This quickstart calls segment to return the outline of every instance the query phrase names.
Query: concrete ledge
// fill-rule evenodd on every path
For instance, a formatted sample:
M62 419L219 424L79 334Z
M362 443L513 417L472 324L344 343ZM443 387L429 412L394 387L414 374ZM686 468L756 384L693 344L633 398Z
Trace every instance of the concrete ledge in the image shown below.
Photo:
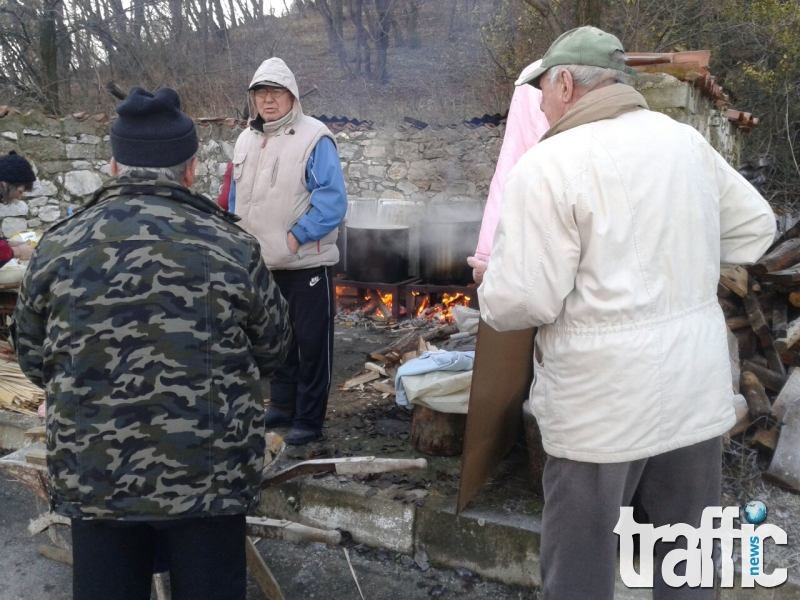
M431 561L442 566L467 568L479 576L510 585L533 587L541 585L539 555L541 523L537 516L506 513L483 509L469 509L460 515L455 516L455 499L429 495L421 507L392 500L396 490L389 488L367 497L366 491L373 488L351 481L329 476L322 479L299 479L263 492L259 512L265 516L291 520L322 528L338 528L349 532L357 542L411 555L423 550ZM718 600L800 600L800 581L791 575L784 586L771 589L760 588L744 589L737 587L718 590ZM629 589L624 586L618 576L615 593L616 600L643 600L653 598L651 589Z
M8 450L18 450L25 446L24 432L30 429L44 424L44 420L38 417L24 415L20 413L4 410L0 410L0 448Z
M506 515L481 511L468 510L456 517L456 499L441 499L428 497L424 507L417 509L415 529L415 547L424 550L434 562L451 567L465 567L488 578L512 585L531 587L540 585L539 569L539 546L541 523L537 517Z

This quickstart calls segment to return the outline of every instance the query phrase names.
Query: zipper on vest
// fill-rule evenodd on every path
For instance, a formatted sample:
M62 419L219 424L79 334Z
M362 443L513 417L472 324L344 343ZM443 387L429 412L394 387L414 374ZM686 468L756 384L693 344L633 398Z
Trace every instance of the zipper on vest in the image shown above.
M274 187L276 182L278 171L280 161L280 157L278 157L275 162L273 168L271 176L271 183L270 187Z

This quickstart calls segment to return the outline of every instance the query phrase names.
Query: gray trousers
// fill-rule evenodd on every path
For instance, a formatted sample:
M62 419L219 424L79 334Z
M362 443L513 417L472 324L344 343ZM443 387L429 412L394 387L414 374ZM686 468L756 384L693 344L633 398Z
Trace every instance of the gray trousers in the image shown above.
M684 522L698 528L703 509L708 506L719 506L721 501L721 437L713 439L656 456L631 462L606 464L586 463L548 456L543 475L545 502L542 520L541 555L541 572L543 583L543 595L546 600L612 600L614 596L618 537L612 532L620 516L620 507L629 505L635 490L639 489L642 506L655 526ZM717 591L707 588L669 588L661 579L661 561L670 550L687 542L683 537L675 544L656 543L655 583L652 596L657 600L715 600Z

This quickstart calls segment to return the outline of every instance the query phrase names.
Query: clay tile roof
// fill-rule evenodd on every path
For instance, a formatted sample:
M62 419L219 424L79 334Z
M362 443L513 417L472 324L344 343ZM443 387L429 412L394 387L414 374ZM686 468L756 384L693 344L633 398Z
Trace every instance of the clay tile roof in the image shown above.
M638 71L646 73L665 73L673 76L680 80L691 83L700 89L702 93L713 101L716 108L722 110L728 109L730 104L729 96L723 90L709 70L711 52L707 50L666 53L627 53L627 64ZM758 120L748 113L732 110L727 110L727 116L738 127L746 132L758 125ZM744 114L748 115L747 120L739 117Z

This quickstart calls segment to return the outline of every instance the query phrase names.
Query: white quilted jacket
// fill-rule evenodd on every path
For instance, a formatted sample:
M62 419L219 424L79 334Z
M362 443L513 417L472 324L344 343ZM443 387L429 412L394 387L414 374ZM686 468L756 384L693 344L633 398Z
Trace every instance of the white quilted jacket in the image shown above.
M775 218L769 205L694 129L655 112L640 109L617 117L579 126L551 137L528 151L509 175L487 274L479 292L482 318L498 331L539 327L534 356L536 374L529 401L541 428L545 450L553 456L598 463L632 461L723 435L735 422L725 323L716 296L720 265L753 263L765 252L775 235Z

